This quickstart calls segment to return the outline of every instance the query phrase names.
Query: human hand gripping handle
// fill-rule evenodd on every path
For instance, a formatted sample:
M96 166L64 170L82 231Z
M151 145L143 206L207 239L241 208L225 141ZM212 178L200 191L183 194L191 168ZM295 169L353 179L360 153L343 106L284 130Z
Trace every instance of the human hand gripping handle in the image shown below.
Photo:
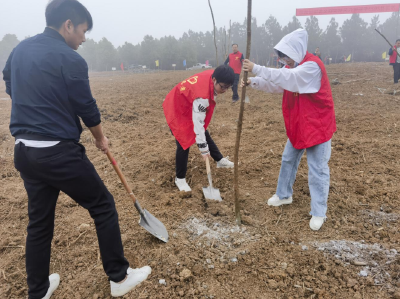
M92 134L95 139L95 143L96 147L100 150L106 155L109 150L109 142L107 138L108 137L105 137L102 131L102 127L100 123L99 125L92 127L89 128Z
M243 63L243 70L245 71L252 72L253 68L255 64L249 60L247 59L245 59Z
M248 86L251 84L251 80L249 78L246 83L246 85L243 80L242 78L241 80L241 87L243 88L245 85Z
M210 153L209 151L205 153L204 153L200 151L202 158L204 161L207 161L210 156L211 158Z

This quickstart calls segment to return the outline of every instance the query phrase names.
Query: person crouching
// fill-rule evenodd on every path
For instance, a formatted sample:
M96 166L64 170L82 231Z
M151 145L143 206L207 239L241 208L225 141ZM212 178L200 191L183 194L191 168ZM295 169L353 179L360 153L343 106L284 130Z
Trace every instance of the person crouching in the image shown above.
M176 152L176 174L175 183L180 191L190 192L191 188L187 183L185 178L186 176L189 150L190 146L196 143L204 160L211 156L217 163L217 168L233 168L234 163L223 157L221 153L211 137L207 129L212 117L216 103L216 96L225 92L231 87L234 82L234 72L232 68L226 65L222 65L213 70L208 70L194 75L175 86L167 95L163 103L163 109L169 127L176 140L177 149Z

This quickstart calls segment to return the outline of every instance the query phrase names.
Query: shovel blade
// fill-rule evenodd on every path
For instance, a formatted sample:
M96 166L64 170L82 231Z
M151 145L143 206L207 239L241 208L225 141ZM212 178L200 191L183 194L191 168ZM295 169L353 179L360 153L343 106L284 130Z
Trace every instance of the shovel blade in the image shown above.
M211 200L213 200L222 201L222 200L219 189L213 188L209 186L207 187L203 187L203 193L205 198Z
M140 214L140 215L139 225L141 226L150 233L157 238L164 242L168 242L169 236L167 230L162 222L155 217L147 211L148 210L143 209L143 214Z

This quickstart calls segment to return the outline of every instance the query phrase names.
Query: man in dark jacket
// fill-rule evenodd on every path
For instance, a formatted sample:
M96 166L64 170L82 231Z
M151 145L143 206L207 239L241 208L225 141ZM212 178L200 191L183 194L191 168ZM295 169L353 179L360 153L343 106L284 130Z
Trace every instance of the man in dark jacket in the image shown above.
M393 67L394 73L394 83L397 84L400 78L400 58L398 54L400 54L400 39L397 39L395 44L392 49L391 47L389 50L390 60L389 59L390 65L394 66Z
M49 276L50 253L54 227L55 208L59 193L62 191L88 210L95 223L104 270L110 279L112 296L123 296L146 278L151 272L151 268L147 266L139 269L131 269L124 255L117 213L114 200L85 154L85 148L79 142L82 129L79 117L89 129L95 138L96 147L104 153L108 151L109 143L102 131L101 118L96 102L91 93L86 62L75 50L85 41L85 33L93 27L92 18L88 10L76 0L53 0L46 8L46 28L44 32L21 42L12 52L3 71L6 90L12 100L10 130L15 139L14 161L16 169L20 172L28 197L28 208L29 220L26 243L26 267L29 298L34 299L40 298L49 299L59 284L60 278L56 273Z

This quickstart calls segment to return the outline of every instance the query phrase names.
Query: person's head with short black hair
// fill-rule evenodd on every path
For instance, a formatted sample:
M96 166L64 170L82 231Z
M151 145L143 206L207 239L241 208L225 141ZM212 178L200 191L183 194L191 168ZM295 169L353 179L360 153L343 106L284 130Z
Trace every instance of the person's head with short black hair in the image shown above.
M221 94L223 93L233 85L235 77L233 69L230 66L226 65L220 65L215 69L213 75L212 73L212 77L214 84L214 90L217 94Z
M76 0L53 0L47 5L45 14L47 27L49 27L57 31L62 35L69 46L75 50L77 50L80 44L86 41L85 37L85 33L93 28L93 20L91 14L86 8L86 7Z
M232 43L232 47L233 53L237 53L238 51L238 44L234 43L233 45Z

